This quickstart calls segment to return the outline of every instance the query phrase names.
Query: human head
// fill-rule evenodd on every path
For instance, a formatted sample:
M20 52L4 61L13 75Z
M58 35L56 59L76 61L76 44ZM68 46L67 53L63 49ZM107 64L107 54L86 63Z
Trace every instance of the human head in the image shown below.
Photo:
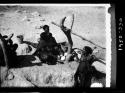
M43 28L43 29L45 32L49 32L49 26L48 25L44 25Z
M18 35L17 38L19 43L22 43L24 38L23 35Z
M87 56L91 54L92 54L93 51L91 47L87 46L86 45L83 49L83 54Z

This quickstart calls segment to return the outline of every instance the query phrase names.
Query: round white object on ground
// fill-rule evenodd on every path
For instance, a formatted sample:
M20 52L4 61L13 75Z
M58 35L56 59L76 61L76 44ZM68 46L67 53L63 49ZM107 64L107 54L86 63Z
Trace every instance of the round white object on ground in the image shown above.
M90 87L103 87L103 84L101 83L92 83Z

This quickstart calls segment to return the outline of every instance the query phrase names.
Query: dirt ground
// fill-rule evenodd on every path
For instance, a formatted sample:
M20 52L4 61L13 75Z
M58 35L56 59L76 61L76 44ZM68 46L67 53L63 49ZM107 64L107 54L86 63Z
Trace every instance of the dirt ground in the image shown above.
M53 35L58 43L59 42L67 41L67 39L64 34L60 29L60 28L50 23L53 21L59 23L61 18L62 18L67 15L73 13L75 14L75 19L73 28L73 32L74 32L90 40L103 47L106 47L105 24L105 8L103 7L77 7L73 8L65 7L43 7L45 6L39 7L34 7L30 6L30 7L15 6L7 7L0 6L0 33L3 35L8 35L12 33L14 33L14 37L11 39L16 43L17 41L16 36L21 34L24 35L24 40L29 41L36 43L38 39L40 34L40 33L44 31L38 27L47 23L50 27L50 31ZM16 86L23 87L39 87L52 86L65 87L65 86L69 87L73 86L74 83L73 76L79 64L75 62L67 64L61 65L58 64L53 66L54 65L46 65L42 64L30 66L30 63L29 65L26 59L24 63L26 66L19 68L11 69L10 71L14 72L14 77L9 76L11 77L9 78L13 80L4 80L4 72L6 71L4 67L1 67L2 71L2 78L1 76L2 84L1 82L2 87L9 87L13 86L18 87ZM88 45L89 46L93 48L95 47L95 45L88 43L90 42L85 41L78 37L72 34L73 42L74 43L73 47L82 49L83 47ZM99 58L105 60L106 52L106 50L98 47L94 50L94 55L95 55ZM99 70L103 72L105 72L105 66L97 63L95 66ZM77 10L80 9L79 11Z

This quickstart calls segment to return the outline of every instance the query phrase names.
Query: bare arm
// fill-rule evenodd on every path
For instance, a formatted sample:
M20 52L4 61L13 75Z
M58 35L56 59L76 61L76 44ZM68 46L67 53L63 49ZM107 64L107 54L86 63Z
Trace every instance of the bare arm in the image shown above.
M23 41L23 43L25 43L34 47L35 48L37 48L38 44L37 43L33 43L28 41Z

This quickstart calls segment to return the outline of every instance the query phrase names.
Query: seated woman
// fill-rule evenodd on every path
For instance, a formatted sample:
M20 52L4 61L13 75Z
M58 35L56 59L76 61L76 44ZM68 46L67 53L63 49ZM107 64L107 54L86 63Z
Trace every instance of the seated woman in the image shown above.
M27 44L23 42L23 38L24 39L23 35L19 35L17 36L18 42L18 47L16 51L17 55L28 55L32 53L30 53L32 50L31 46L30 46Z
M53 34L49 32L49 26L47 25L45 25L41 28L43 28L44 32L40 34L40 39L35 52L34 55L37 55L43 63L52 64L56 64L58 54L56 49L57 43L55 39L52 35Z

